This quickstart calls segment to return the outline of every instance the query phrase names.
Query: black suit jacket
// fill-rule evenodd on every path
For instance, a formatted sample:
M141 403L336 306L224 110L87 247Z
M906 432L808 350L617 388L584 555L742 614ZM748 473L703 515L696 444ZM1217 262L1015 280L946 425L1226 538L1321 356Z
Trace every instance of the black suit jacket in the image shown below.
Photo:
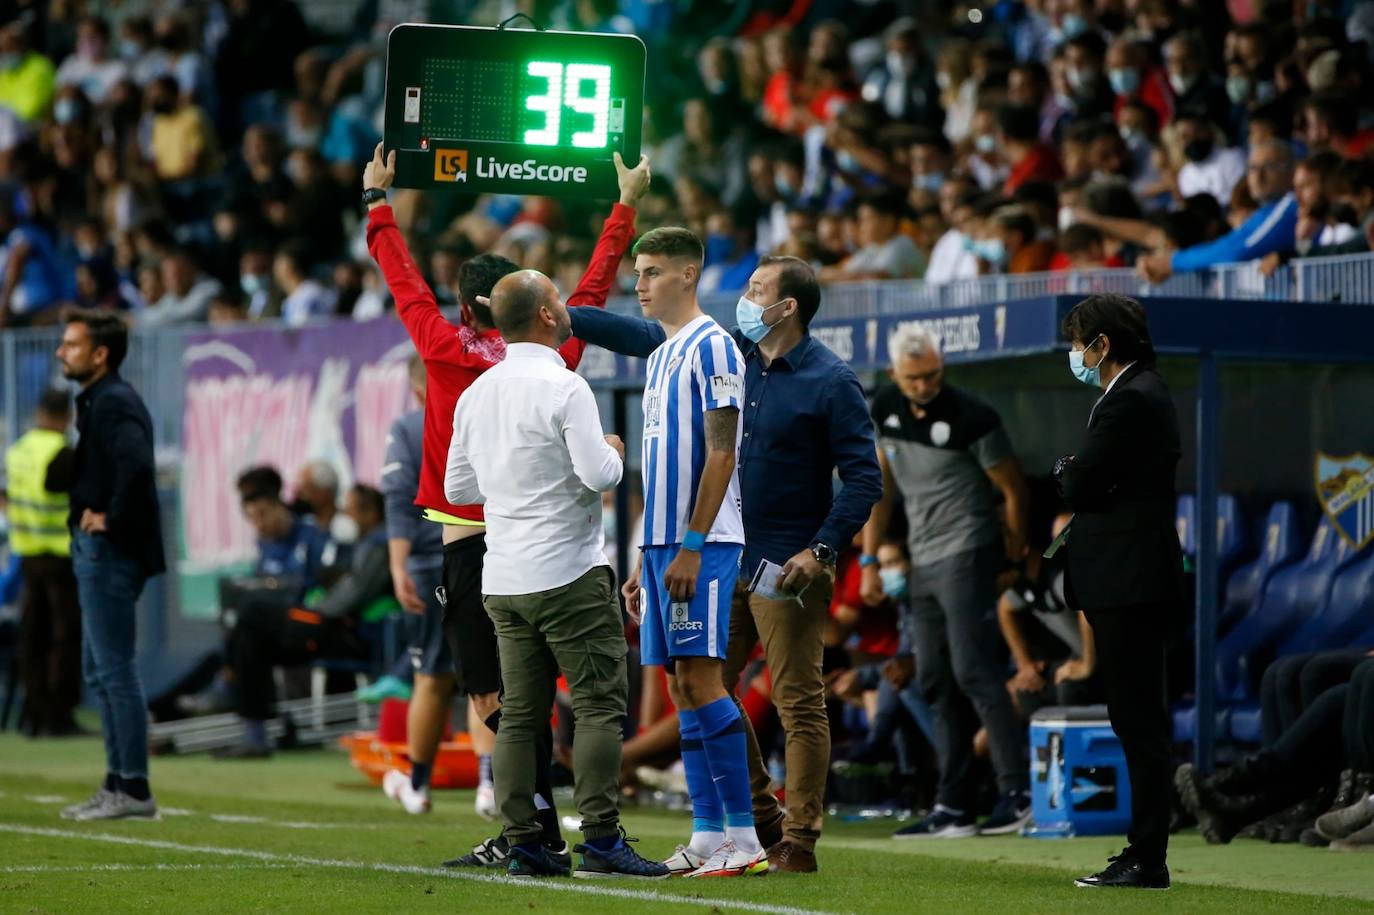
M81 392L76 398L78 439L70 504L70 525L77 530L84 509L106 514L106 536L112 544L138 563L148 577L166 571L156 483L152 420L140 396L117 374L111 373Z
M1075 515L1067 536L1067 589L1071 604L1081 610L1099 610L1147 604L1178 608L1183 597L1182 556L1173 521L1176 501L1175 474L1181 451L1177 414L1165 382L1152 367L1136 365L1129 368L1094 407L1084 441L1071 458L1060 462L1056 476L1059 492Z

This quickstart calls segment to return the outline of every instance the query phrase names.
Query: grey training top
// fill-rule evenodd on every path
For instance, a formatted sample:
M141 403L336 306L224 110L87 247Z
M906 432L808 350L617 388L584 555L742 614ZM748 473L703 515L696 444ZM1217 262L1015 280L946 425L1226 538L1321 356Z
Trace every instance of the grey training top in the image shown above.
M924 566L976 548L1001 542L1001 525L996 513L996 492L985 472L1012 454L1012 447L997 413L991 406L959 389L946 385L932 402L923 406L924 417L916 418L906 397L895 387L886 388L875 397L872 413L879 441L904 502L909 528L909 548L913 566Z

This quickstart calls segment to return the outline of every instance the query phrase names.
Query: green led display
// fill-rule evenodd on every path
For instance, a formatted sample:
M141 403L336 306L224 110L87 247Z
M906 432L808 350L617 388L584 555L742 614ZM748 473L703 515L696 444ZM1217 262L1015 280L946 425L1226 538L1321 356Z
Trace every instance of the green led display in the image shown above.
M524 130L523 140L528 146L564 146L563 129L567 123L562 115L564 109L589 120L580 122L583 129L572 130L566 142L577 148L600 149L605 147L609 138L611 70L610 66L591 64L565 64L549 61L530 61L526 67L526 75L546 82L545 91L525 96L524 109L540 115L540 127Z

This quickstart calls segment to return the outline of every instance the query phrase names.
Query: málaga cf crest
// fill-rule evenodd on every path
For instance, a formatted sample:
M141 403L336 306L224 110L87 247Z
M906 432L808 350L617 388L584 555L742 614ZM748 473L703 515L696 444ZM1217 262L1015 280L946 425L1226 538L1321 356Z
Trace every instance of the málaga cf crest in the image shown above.
M1361 453L1337 458L1318 452L1315 469L1316 485L1318 499L1328 518L1353 547L1358 550L1374 539L1374 460Z

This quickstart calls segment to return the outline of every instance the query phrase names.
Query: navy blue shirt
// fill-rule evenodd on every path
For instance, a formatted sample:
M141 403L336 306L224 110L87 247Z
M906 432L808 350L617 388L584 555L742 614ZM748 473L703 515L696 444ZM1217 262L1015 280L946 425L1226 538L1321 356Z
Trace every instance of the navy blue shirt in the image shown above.
M321 571L327 563L324 555L331 542L328 536L317 528L314 524L299 518L293 518L292 527L284 538L277 540L258 540L259 555L255 568L256 575L277 577L298 576L301 580L301 594L321 584Z
M871 419L861 385L848 364L807 333L795 347L766 366L757 346L736 329L732 333L745 358L745 399L741 418L743 431L737 464L746 541L740 572L747 580L763 557L780 564L818 541L840 553L863 526L883 489ZM646 357L667 339L661 324L641 318L617 315L596 307L570 307L573 333L584 341L625 355ZM838 493L833 492L832 475L837 467L842 485Z

